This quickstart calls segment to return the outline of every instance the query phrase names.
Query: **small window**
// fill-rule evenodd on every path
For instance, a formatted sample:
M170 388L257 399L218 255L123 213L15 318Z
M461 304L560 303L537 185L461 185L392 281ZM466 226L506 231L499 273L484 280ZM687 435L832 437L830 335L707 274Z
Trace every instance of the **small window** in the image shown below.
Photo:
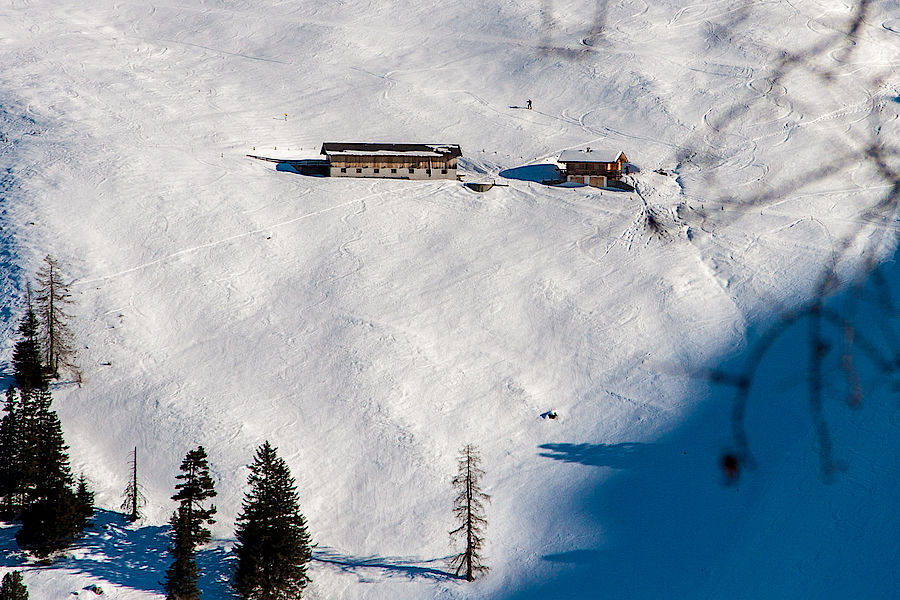
M347 169L345 168L341 168L340 171L342 173L346 173L347 171Z
M412 167L409 168L409 173L414 173L415 171L416 170Z
M374 168L373 171L375 173L379 173L380 171L380 169L378 168Z
M432 171L431 169L426 169L426 173L427 175L431 175Z
M441 172L441 174L447 174L448 172L448 170L446 169L442 169Z
M357 174L362 173L362 169L361 168L357 168L356 171Z
M392 173L397 173L397 169L395 168L393 168L389 171Z

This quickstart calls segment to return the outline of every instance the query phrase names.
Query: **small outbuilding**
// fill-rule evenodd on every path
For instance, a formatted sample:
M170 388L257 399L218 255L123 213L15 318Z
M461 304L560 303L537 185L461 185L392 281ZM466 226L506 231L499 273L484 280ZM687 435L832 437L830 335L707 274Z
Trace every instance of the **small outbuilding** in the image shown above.
M323 143L321 154L325 155L329 165L329 174L333 177L355 177L413 179L419 180L438 179L457 179L457 160L462 155L459 145L447 144L359 143L331 143Z
M584 150L564 150L557 161L564 164L563 174L566 181L588 185L594 187L607 187L608 181L621 179L622 175L627 173L627 167L628 159L623 152L610 152L588 148Z

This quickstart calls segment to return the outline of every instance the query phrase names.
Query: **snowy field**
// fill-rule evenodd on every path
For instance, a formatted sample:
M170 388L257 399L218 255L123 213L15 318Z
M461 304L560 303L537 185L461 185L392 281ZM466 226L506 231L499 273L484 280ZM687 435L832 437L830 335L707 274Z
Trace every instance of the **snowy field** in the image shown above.
M898 225L895 180L900 132L900 3L873 1L852 38L843 37L857 8L838 0L701 1L583 0L415 3L321 1L13 0L0 4L0 237L4 361L8 363L26 282L50 252L73 278L74 322L84 383L62 382L54 391L75 473L85 472L101 508L93 530L52 566L24 566L32 599L63 598L97 583L112 600L160 599L175 473L187 449L206 447L219 494L213 544L202 551L204 599L226 599L230 545L253 451L268 438L292 467L316 548L307 596L314 599L779 598L886 598L900 595L898 380L859 357L865 400L851 411L838 349L825 356L825 419L839 469L826 473L806 394L808 332L801 322L786 331L759 365L744 423L755 464L728 486L718 461L733 446L731 388L702 375L717 370L736 374L779 316L811 301L829 269L840 275L829 304L846 312L877 348L895 357L900 275L895 259ZM314 157L324 140L460 143L467 178L509 184L479 195L458 183L312 178L285 172L245 156ZM487 576L469 585L446 574L456 453L470 441L482 448L488 494ZM638 192L543 186L533 180L566 148L622 150L642 170L632 178ZM134 445L149 505L145 520L127 527L118 512ZM22 567L12 527L0 530L0 571ZM872 282L852 287L872 263L892 288L893 305ZM869 151L884 144L883 169Z

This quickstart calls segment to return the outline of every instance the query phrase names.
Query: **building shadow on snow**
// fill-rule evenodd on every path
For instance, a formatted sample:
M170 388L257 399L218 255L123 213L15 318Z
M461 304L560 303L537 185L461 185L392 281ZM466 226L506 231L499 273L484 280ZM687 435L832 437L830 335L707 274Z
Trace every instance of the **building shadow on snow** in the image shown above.
M562 177L560 169L556 165L548 164L539 164L537 165L528 165L504 170L499 173L500 176L509 179L534 182L547 184L561 181Z
M329 167L327 161L314 159L307 160L295 160L280 162L276 163L276 170L280 172L286 172L315 177L327 177L329 174Z

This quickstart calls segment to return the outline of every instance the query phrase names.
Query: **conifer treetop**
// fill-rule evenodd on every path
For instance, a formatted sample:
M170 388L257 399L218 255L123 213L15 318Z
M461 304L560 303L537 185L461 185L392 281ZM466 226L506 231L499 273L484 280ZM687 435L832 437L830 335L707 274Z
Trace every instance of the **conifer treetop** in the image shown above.
M21 571L12 571L5 574L0 585L0 600L29 600L29 594L23 580Z
M299 501L295 482L285 461L277 455L277 451L267 440L258 448L248 476L249 491L245 495L241 513L236 520L236 541L234 552L238 560L233 579L233 588L242 600L295 600L301 597L302 590L308 583L307 565L311 558L311 543L305 519L299 510Z

